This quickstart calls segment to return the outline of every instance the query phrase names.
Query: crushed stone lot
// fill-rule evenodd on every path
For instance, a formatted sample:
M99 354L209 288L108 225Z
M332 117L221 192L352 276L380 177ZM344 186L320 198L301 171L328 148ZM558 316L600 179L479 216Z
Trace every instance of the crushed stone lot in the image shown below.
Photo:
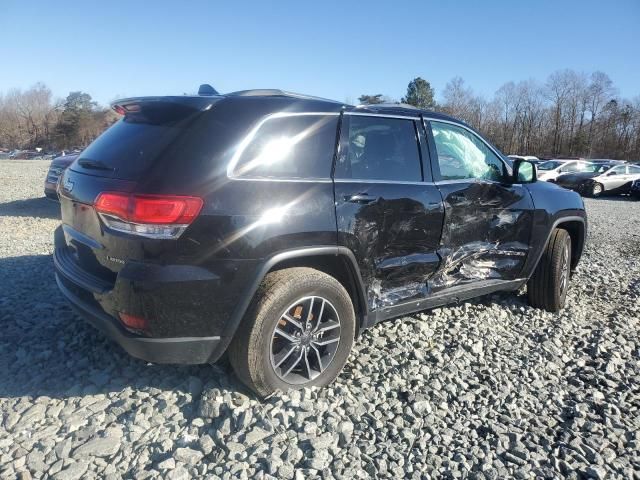
M557 315L529 308L523 293L492 296L377 325L360 337L344 371L330 388L299 391L258 402L234 377L228 366L160 366L133 359L74 314L57 290L53 276L52 233L59 222L58 205L43 198L42 187L48 165L47 161L0 161L0 478L169 478L478 478L640 478L640 202L623 197L586 200L590 229L587 249L572 282L565 309Z

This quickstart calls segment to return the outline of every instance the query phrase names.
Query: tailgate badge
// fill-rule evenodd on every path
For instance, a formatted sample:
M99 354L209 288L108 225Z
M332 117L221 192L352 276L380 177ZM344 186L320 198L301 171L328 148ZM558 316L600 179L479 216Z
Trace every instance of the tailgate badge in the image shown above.
M73 182L67 177L64 182L63 186L65 191L70 192L72 191L74 186L74 182Z

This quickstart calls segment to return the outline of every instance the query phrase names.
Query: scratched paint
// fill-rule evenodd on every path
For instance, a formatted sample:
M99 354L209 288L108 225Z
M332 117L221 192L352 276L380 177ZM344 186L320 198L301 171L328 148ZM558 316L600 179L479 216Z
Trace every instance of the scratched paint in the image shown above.
M441 267L429 282L430 286L434 289L440 289L444 287L449 287L481 280L498 279L505 279L516 269L523 264L526 254L527 246L523 244L506 244L482 242L472 242L452 251L444 257Z

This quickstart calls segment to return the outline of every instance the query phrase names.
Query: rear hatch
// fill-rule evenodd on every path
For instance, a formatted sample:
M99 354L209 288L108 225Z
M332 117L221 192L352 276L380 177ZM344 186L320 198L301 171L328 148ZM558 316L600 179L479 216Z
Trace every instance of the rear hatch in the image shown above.
M117 274L130 260L155 259L160 262L175 250L175 240L170 236L134 235L122 230L124 224L128 228L138 228L133 194L147 193L145 211L155 213L156 223L168 222L167 215L158 217L158 211L171 214L171 205L157 203L167 197L166 190L172 188L172 195L186 196L189 192L181 191L178 184L165 181L153 181L168 174L165 163L168 157L175 157L174 151L184 151L183 145L194 143L194 135L204 135L198 126L202 118L221 97L156 97L123 100L114 105L114 109L124 116L83 151L65 172L60 183L60 194L63 238L56 239L56 257L65 263L68 270L76 270L85 275L84 282L94 290L104 290L115 281ZM109 192L114 192L116 196L105 203L108 214L99 214L95 206L97 198ZM184 225L184 216L177 215L172 221L179 217ZM130 215L127 222L118 221Z

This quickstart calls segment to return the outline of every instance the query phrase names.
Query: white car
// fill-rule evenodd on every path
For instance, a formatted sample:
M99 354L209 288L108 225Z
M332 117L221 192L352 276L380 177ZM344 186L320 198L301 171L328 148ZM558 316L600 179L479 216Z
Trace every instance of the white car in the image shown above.
M559 177L564 174L571 173L579 173L589 170L589 162L582 160L562 160L552 159L537 165L537 172L538 170L537 179L546 181L553 182Z
M541 161L536 156L516 155L509 155L508 157L514 160L518 159L530 161L537 163Z

